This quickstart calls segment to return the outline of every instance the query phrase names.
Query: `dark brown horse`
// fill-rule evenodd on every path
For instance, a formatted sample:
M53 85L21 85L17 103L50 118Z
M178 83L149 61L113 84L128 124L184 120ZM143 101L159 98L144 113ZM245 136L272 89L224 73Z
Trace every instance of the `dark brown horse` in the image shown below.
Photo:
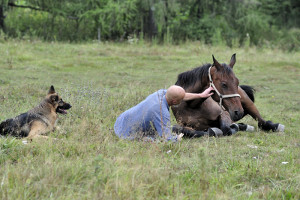
M200 93L210 86L213 86L215 90L214 94L210 97L206 99L200 99L183 102L176 106L172 106L172 110L179 125L173 130L184 132L186 136L195 137L204 135L204 131L212 127L216 127L221 129L224 135L230 135L237 132L239 130L245 130L247 126L243 124L238 124L238 127L231 125L235 122L241 119L248 114L258 121L258 125L262 130L283 131L284 127L283 125L269 121L265 121L261 116L258 110L254 104L254 92L251 86L239 86L239 81L233 71L233 67L236 61L235 53L231 59L229 64L221 64L213 57L213 64L207 64L189 71L184 72L178 75L178 79L176 84L184 88L187 92ZM177 130L180 126L181 130Z

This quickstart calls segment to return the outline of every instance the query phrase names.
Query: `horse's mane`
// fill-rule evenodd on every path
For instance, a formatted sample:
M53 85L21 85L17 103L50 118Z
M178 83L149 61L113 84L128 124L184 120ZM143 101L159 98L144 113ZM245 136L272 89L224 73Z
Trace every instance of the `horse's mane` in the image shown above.
M209 64L204 64L203 66L197 67L189 71L184 72L179 74L177 80L177 81L175 84L180 86L184 88L195 85L196 83L196 82L200 81L204 78L207 78L208 76L208 69L213 65ZM224 74L228 74L232 73L232 69L228 66L226 64L222 64L224 70L223 72Z

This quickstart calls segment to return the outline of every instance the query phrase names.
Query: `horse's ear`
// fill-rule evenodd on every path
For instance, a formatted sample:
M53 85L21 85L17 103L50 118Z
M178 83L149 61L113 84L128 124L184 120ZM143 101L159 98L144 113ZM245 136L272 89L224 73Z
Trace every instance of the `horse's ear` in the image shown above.
M236 54L233 54L230 61L229 65L232 69L233 67L236 62Z
M215 66L218 71L222 69L222 67L220 63L214 58L214 55L212 55L213 59L213 63L214 61L213 66Z
M54 86L52 84L48 92L48 94L54 94L55 92Z

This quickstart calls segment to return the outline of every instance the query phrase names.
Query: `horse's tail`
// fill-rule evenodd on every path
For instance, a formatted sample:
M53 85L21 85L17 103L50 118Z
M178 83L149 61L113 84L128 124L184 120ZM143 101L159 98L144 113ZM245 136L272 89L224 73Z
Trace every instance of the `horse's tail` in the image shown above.
M240 85L240 86L246 93L250 99L254 102L255 101L254 94L255 91L253 87L245 85Z

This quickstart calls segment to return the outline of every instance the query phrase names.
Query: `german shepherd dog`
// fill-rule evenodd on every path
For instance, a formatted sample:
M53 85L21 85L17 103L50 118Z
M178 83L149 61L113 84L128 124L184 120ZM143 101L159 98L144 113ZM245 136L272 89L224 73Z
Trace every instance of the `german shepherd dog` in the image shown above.
M21 114L14 118L5 120L6 121L1 122L0 127L0 135L8 135L18 137L25 137L30 140L34 138L49 138L45 134L51 131L55 130L56 122L58 117L58 113L63 114L67 114L66 110L70 109L72 107L69 103L65 103L59 95L55 91L54 87L51 86L46 97L39 105L25 113Z

